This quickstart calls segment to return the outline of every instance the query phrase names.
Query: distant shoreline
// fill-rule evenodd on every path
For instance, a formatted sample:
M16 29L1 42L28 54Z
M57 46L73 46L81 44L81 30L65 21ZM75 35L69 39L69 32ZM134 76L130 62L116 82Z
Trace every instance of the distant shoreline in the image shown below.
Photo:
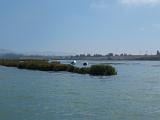
M87 57L88 56L82 57L69 56L65 57L54 57L53 59L57 60L61 59L62 60L96 60L94 61L99 60L99 61L106 60L114 60L112 61L119 60L125 60L132 61L136 60L149 61L160 61L160 56L154 55L132 55L130 56L108 56L94 57L95 56Z
M126 55L120 56L122 55L114 56L46 56L40 55L42 56L38 55L7 55L3 56L0 56L0 59L36 59L43 60L41 59L46 60L50 59L57 60L100 60L98 61L105 60L129 60L133 61L134 60L153 61L160 61L160 55Z

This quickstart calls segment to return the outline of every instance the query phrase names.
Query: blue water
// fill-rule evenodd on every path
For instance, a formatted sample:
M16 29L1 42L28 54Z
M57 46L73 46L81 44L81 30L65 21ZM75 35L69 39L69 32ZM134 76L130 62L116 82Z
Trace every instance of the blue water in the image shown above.
M117 68L118 74L117 76L103 77L97 77L93 76L85 75L74 74L66 72L48 72L25 70L20 70L15 68L11 68L0 66L0 120L160 120L160 62L138 61L114 61L113 66ZM90 64L103 63L111 62L113 61L89 61ZM81 64L82 60L77 62Z

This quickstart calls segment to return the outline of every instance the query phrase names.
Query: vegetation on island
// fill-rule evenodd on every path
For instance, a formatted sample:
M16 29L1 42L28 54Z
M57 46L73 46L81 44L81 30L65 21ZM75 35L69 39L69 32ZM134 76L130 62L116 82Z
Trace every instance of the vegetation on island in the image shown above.
M117 73L115 69L115 68L110 65L103 65L101 64L97 65L93 65L89 67L77 67L70 64L62 64L58 61L55 61L49 62L46 60L0 60L0 65L6 66L9 67L16 67L20 69L38 70L43 71L66 71L74 73L83 74L88 74L98 76L98 75L105 76L116 75Z

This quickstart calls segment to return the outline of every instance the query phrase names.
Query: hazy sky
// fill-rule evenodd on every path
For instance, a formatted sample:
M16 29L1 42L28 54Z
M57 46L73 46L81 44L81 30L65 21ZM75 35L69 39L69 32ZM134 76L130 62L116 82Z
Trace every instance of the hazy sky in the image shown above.
M49 51L58 52L81 53L100 53L104 54L110 52L119 53L123 52L134 53L144 53L148 50L148 53L153 53L158 49L160 49L160 0L0 0L0 48L10 49L10 50L23 52L34 51Z

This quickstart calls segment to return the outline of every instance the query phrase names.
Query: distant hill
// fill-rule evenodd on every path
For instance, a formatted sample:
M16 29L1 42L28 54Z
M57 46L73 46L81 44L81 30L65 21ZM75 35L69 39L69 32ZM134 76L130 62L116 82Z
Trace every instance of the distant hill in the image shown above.
M15 58L19 58L23 55L22 54L18 54L13 52L13 51L5 49L0 49L0 58L4 58L8 59L9 58L10 59Z
M7 54L12 53L12 51L5 49L0 49L0 56L3 55Z
M37 59L35 58L39 59L50 58L55 58L57 56L68 56L73 55L73 53L63 52L52 52L48 51L44 52L33 52L19 53L14 52L10 50L4 49L0 49L0 58L9 59L16 59L23 58L21 59L26 58L30 58Z
M64 52L56 52L46 51L44 52L27 52L23 54L26 55L33 55L38 56L36 55L41 56L69 56L74 55L74 53Z

